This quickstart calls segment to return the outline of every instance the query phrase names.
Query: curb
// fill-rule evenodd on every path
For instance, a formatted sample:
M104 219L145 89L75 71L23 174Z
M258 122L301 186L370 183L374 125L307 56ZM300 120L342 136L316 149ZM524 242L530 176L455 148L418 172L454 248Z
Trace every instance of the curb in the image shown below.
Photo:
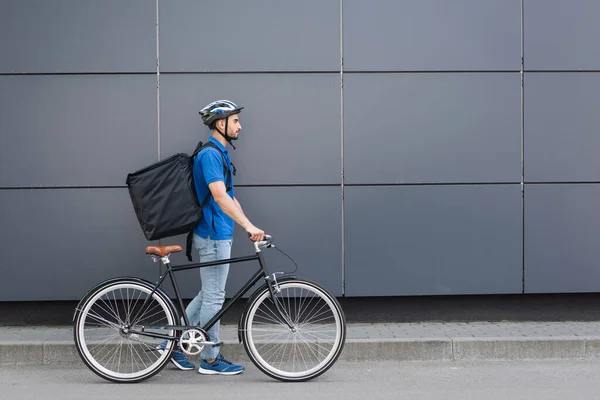
M339 360L348 362L371 360L403 361L491 361L534 360L561 359L583 359L600 357L600 336L565 336L561 337L487 337L483 338L449 337L397 339L348 339ZM0 365L5 366L34 365L47 365L64 365L83 368L83 364L73 342L61 341L2 341L0 345ZM241 362L249 362L244 346L236 341L225 341L223 346L228 358ZM193 361L198 361L198 356L189 358Z

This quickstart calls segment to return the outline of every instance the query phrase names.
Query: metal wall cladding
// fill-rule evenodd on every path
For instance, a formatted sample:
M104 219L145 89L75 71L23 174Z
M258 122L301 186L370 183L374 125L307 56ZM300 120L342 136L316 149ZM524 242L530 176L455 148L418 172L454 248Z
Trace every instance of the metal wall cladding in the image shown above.
M72 0L3 0L0 8L0 73L131 72L149 72L156 71L156 2L152 0L90 0L86 1Z
M9 250L0 263L5 278L0 285L0 301L77 300L94 284L115 276L138 275L154 282L162 269L143 253L147 244L186 244L184 235L148 243L142 234L125 185L126 175L178 152L191 153L199 140L206 141L209 133L197 112L212 100L229 99L245 107L240 116L242 131L230 154L237 168L236 195L251 221L275 237L275 243L299 264L298 276L319 282L338 296L381 296L530 293L598 291L595 242L600 224L594 206L598 197L598 106L600 53L596 52L598 2L587 0L371 0L242 1L146 0L3 0L0 10L0 239ZM258 267L250 263L231 266L227 292L230 297ZM200 285L198 270L178 274L184 298L195 297ZM264 250L269 271L290 271L294 265L275 249ZM235 232L233 257L252 254L254 248L239 225ZM174 264L187 264L184 254L173 255Z
M343 0L344 70L487 70L520 69L521 47L521 0L460 0L456 1L436 0L411 0L407 1L381 0L364 1L358 0Z
M371 296L521 293L522 284L522 239L520 185L470 185L461 186L349 187L345 189L345 251L346 296Z
M124 185L127 174L157 160L156 97L156 77L140 75L78 75L74 76L58 75L31 76L0 76L0 186L11 187L52 186L87 186Z
M245 213L253 224L273 236L275 245L295 261L298 266L296 276L317 282L336 295L342 295L342 267L341 252L342 246L341 227L341 189L337 187L242 187L234 189ZM230 264L227 295L231 297L252 276L259 266L258 261ZM292 261L275 249L263 249L268 272L292 272L295 267ZM244 230L236 225L234 235L232 257L240 257L254 254L254 247ZM181 271L177 276L184 297L194 297L199 289L199 273L197 269L190 271ZM174 263L180 265L188 262L183 254L177 254L172 259ZM185 245L184 236L172 242ZM197 251L193 251L193 261L198 262Z
M50 190L37 189L33 190L0 190L0 237L4 248L10 250L3 253L0 269L4 274L0 284L0 301L45 300L78 300L92 287L103 280L120 276L136 276L155 281L158 275L158 265L153 263L145 254L145 247L151 243L146 241L138 224L126 189L70 189Z
M248 2L230 0L213 2L201 2L193 0L182 0L175 2L163 1L159 2L161 71L279 71L338 70L340 63L340 0L319 0L285 1L259 0Z
M600 213L597 208L600 197L600 184L573 184L553 185L526 185L525 210L525 293L585 292L597 292L600 275L598 264L600 257L600 247L597 242L600 235Z
M564 182L569 181L600 181L600 161L597 150L600 146L600 136L597 131L600 124L600 114L597 109L600 102L600 73L525 73L525 104L524 135L525 177L526 181Z
M521 91L519 74L499 74L432 74L345 74L344 81L344 166L345 183L482 182L520 182L521 156Z
M600 53L598 49L596 38L600 36L600 26L598 22L598 16L600 12L600 3L594 0L573 0L569 1L555 0L523 0L524 10L523 16L524 22L524 46L525 56L524 63L526 70L577 70L581 69L596 70L600 69Z
M199 140L206 141L210 133L209 129L203 124L198 111L212 101L219 99L228 99L244 107L239 117L242 127L238 140L234 142L235 150L229 148L230 155L237 169L236 184L333 184L341 182L341 152L339 75L333 74L219 74L201 75L186 74L182 75L161 75L161 150L162 158L177 152L192 153Z

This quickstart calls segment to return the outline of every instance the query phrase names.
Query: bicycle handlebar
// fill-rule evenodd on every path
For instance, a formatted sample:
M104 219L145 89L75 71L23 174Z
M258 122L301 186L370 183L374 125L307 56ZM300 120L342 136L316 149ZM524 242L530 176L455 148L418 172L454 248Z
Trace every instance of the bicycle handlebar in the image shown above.
M257 246L263 246L272 244L273 239L272 236L265 234L264 236L264 241L254 242ZM248 234L248 237L250 237L250 234Z

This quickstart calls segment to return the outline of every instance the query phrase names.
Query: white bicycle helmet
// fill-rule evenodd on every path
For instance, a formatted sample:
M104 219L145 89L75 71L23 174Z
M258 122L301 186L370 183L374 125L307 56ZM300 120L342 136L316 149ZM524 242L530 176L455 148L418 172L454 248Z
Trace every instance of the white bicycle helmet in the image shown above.
M209 126L210 129L214 129L214 124L217 120L221 119L225 119L231 115L240 113L243 108L228 100L218 100L211 103L206 106L199 112L205 125Z

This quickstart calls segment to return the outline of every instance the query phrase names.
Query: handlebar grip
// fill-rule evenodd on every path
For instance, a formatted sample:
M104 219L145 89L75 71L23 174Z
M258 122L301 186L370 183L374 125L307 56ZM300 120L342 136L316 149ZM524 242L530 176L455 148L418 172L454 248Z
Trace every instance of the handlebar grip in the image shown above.
M265 234L264 233L264 237L263 241L270 241L272 240L272 236ZM252 236L250 234L250 233L248 233L248 237Z

